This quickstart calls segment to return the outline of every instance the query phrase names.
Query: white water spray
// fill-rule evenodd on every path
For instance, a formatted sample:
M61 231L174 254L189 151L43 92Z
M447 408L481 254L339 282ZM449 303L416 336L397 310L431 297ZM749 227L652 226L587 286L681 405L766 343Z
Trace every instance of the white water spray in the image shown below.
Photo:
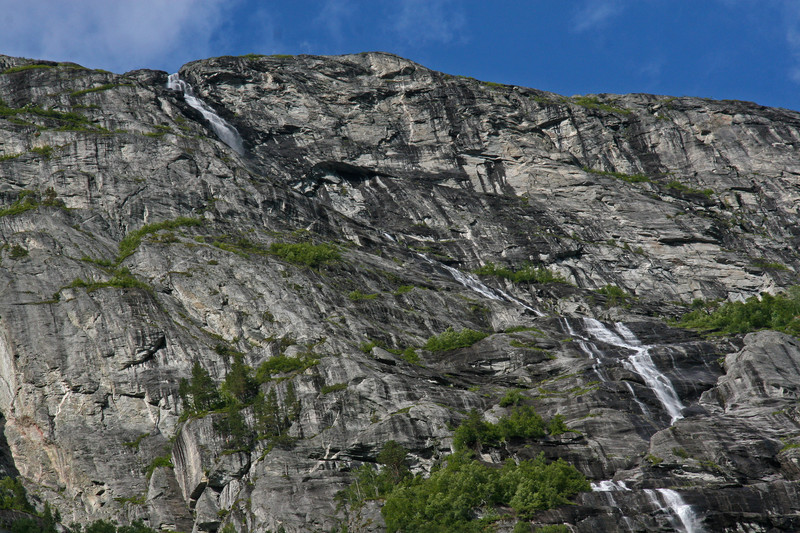
M686 533L702 533L704 530L700 524L697 516L691 506L687 504L675 490L661 488L652 490L648 488L644 491L653 504L657 506L662 510L666 510L680 521L681 530Z
M213 111L210 107L201 100L195 96L193 90L189 84L180 78L178 73L169 74L167 88L173 90L182 92L185 100L191 107L200 112L209 123L219 139L230 147L239 154L244 154L244 149L242 140L236 129Z
M647 385L651 389L671 418L671 424L683 417L682 412L684 408L670 380L657 369L649 353L651 346L643 345L623 323L615 323L616 334L596 319L585 318L584 321L587 332L601 342L626 349L635 352L622 361L624 367L640 375Z
M576 340L582 351L594 361L594 363L592 367L596 375L604 382L610 381L602 368L603 364L602 359L602 353L596 345L587 338L577 333L572 326L568 319L565 316L562 320L566 331L572 338Z
M489 287L470 274L466 273L442 263L431 259L423 254L417 254L428 263L442 267L461 285L490 299L515 303L534 313L538 316L544 316L544 314L502 290Z
M591 483L592 491L604 493L606 499L611 507L620 508L620 506L614 494L616 492L629 492L631 491L623 481L604 480L596 483ZM631 518L623 515L622 520L628 530L633 531L635 530L634 525Z

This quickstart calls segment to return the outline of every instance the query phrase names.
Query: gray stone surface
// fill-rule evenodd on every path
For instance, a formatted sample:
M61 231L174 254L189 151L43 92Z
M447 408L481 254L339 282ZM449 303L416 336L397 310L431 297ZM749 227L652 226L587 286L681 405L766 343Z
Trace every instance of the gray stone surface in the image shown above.
M212 531L230 524L238 531L329 531L347 522L351 531L382 531L379 501L346 515L334 499L360 464L374 463L382 445L392 439L409 449L413 472L425 472L451 450L453 428L474 408L492 420L507 412L498 405L505 392L516 388L546 418L560 413L574 433L486 456L493 460L539 454L567 459L594 481L617 479L632 490L581 494L574 505L538 514L533 524L569 523L575 531L670 530L677 519L646 491L678 490L708 531L798 531L799 351L797 339L771 332L711 340L665 325L695 298L740 299L797 284L800 192L800 113L747 103L644 95L593 95L589 101L449 76L386 53L329 57L217 58L186 64L180 73L206 102L241 132L247 152L241 156L219 141L181 95L166 89L166 72L142 70L122 75L64 66L0 74L0 100L15 112L0 113L0 379L0 410L4 418L0 455L5 473L19 474L32 492L60 507L65 522L145 517L156 528ZM186 419L177 388L197 361L221 384L236 352L253 368L280 354L315 357L319 364L260 385L285 404L291 382L301 409L286 433L293 441L274 446L262 439L238 449L220 429L221 412ZM585 318L599 318L610 332L620 320L647 346L655 367L673 386L684 408L674 424L648 382L625 362L635 350L592 334ZM337 245L342 260L309 269L268 253L271 243L307 241ZM563 275L571 284L516 283L490 275L466 280L465 273L489 262L518 269L528 261ZM449 327L479 329L493 334L469 348L434 354L418 347ZM623 307L593 291L611 283L635 296ZM195 217L202 225L154 229L179 217ZM420 364L411 364L394 352L416 346ZM0 55L0 70L29 61ZM173 465L146 472L156 457L168 457ZM24 200L31 190L39 204L6 211ZM119 246L137 234L141 241L121 255ZM625 181L632 174L645 174L650 181Z

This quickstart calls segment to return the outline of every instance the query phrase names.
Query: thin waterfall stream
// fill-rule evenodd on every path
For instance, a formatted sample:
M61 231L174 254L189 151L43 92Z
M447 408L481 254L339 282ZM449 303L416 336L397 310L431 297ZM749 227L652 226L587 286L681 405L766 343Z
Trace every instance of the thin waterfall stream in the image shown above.
M686 503L677 491L664 488L648 489L643 490L652 504L665 513L673 517L672 522L676 530L685 533L703 533L704 529L700 524L700 519L692 507ZM633 492L623 481L603 480L598 482L591 483L592 491L604 493L609 504L614 507L620 507L614 493L621 492ZM623 522L630 531L636 531L629 517L623 516Z
M484 284L474 276L449 266L438 261L433 260L423 254L416 254L432 265L438 266L446 270L454 280L463 286L487 298L499 301L505 301L519 305L539 316L544 316L543 313L502 290L490 287Z
M644 491L654 505L676 517L679 522L673 524L676 530L682 531L686 533L702 533L704 530L699 523L699 519L693 508L684 501L677 491L670 489L658 488L660 489L647 489Z
M685 407L680 400L670 380L662 373L656 367L649 352L652 347L641 343L629 328L620 322L615 324L616 332L612 331L599 321L592 318L584 318L584 324L588 334L603 343L622 348L634 353L621 361L623 366L629 370L639 375L653 392L671 418L671 424L683 417L682 412Z
M187 104L202 114L202 115L209 123L211 127L219 139L239 154L244 154L244 148L242 139L237 130L231 125L217 114L213 109L200 99L196 97L192 88L188 83L180 78L178 73L169 74L167 88L182 93Z

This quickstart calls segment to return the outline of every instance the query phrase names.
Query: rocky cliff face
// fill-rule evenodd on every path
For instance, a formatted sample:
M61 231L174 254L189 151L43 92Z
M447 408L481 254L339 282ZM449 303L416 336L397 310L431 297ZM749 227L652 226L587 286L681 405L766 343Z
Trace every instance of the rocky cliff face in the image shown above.
M382 517L373 503L348 516L334 501L357 465L374 462L382 445L393 439L409 449L414 471L425 471L451 449L453 429L474 408L491 420L504 414L499 399L513 389L547 418L559 413L574 432L506 452L524 458L540 452L568 460L596 484L572 506L539 513L531 524L568 524L571 531L791 531L800 529L799 345L797 339L777 332L707 338L667 325L695 299L740 299L793 286L800 266L800 113L737 102L641 95L571 97L445 75L392 55L374 53L336 57L225 57L189 63L179 72L203 100L242 134L244 154L225 146L181 93L166 89L167 73L142 70L119 75L79 67L0 56L0 401L3 420L2 465L8 475L19 475L34 493L60 507L65 523L106 517L147 519L153 528L213 531L231 523L238 531L328 531L349 521L350 531L381 531ZM282 439L234 443L223 412L188 412L178 388L197 363L219 384L241 363L253 368L287 358L303 362L260 383L287 413ZM517 269L529 262L562 276L569 283L514 283L501 276L476 277L468 272L491 263ZM451 327L491 333L473 346L441 352L420 349L430 337ZM281 243L327 245L334 255L319 263L281 253ZM256 413L250 407L241 411L244 425L255 425ZM419 360L397 353L414 346ZM628 296L595 290L612 285Z

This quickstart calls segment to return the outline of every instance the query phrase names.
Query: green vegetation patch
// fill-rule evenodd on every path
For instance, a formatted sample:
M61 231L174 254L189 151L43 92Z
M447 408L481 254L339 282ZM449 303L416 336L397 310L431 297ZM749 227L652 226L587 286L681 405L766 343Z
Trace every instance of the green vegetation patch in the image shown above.
M621 288L615 285L607 285L593 291L606 297L606 304L611 307L616 306L622 306L626 305L629 298L631 298L631 295Z
M678 324L685 327L725 334L740 334L765 329L780 331L795 336L800 336L800 286L792 286L787 292L773 296L763 292L760 297L753 296L742 302L729 302L721 303L696 300L692 304L695 309L681 317Z
M462 449L447 457L436 467L428 478L409 473L407 451L394 441L388 441L376 458L381 470L367 463L354 471L354 483L337 495L337 500L357 509L367 500L385 499L381 510L389 533L401 531L408 532L476 533L491 530L493 523L509 517L508 510L512 511L516 519L527 520L539 511L571 503L570 498L583 491L591 490L589 483L581 473L561 459L549 463L542 453L534 459L517 462L511 458L500 467L489 465L475 459L471 451Z
M672 190L677 191L688 194L693 194L702 195L710 198L715 192L711 189L698 189L690 187L684 184L677 180L671 180L666 184L666 188Z
M35 209L41 206L64 207L63 201L57 198L56 193L52 188L48 188L43 195L34 191L28 190L21 191L17 199L10 205L4 208L0 208L0 217L16 215L31 210Z
M181 227L196 226L203 225L203 220L189 217L180 217L175 219L151 224L147 224L136 230L127 234L118 245L118 254L116 260L117 264L121 262L126 258L134 253L141 243L142 239L146 236L162 230L169 230Z
M145 472L148 481L151 477L156 468L165 467L174 468L171 457L171 453L168 453L163 456L155 457L148 466Z
M284 355L277 355L261 363L256 372L256 380L261 383L271 381L275 375L301 372L318 364L320 360L310 355L306 355L299 357L291 357Z
M789 269L787 266L779 262L774 262L769 260L765 258L760 258L752 260L752 265L756 267L774 271L788 271Z
M325 243L316 245L308 242L303 242L299 243L274 243L269 246L269 252L291 263L314 268L318 267L323 264L336 262L341 259L341 255L338 249L333 245Z
M653 181L648 176L641 174L629 174L618 172L597 170L587 167L583 167L583 171L598 175L611 177L631 183L644 183Z
M0 162L3 161L12 160L17 158L24 154L22 153L9 153L11 154L7 154L0 156Z
M568 100L569 102L586 108L627 115L633 112L630 110L614 106L603 102L596 97L581 96L579 97L574 97Z
M570 503L570 498L582 491L590 491L590 485L583 475L561 458L549 464L542 453L535 459L517 462L509 458L500 469L488 466L463 453L457 453L448 457L445 465L425 479L418 476L394 489L388 495L381 511L387 524L387 532L407 531L472 532L486 531L487 526L500 518L498 507L510 507L518 517L527 518L539 511Z
M51 158L54 151L53 147L49 145L43 145L45 146L31 148L31 152L36 154L47 160Z
M453 443L456 450L465 450L472 449L479 450L485 446L494 447L498 446L503 442L524 439L539 439L547 435L547 425L542 417L530 406L515 406L511 413L500 418L497 423L486 422L478 412L473 410L455 432L453 439Z
M112 270L112 276L107 281L85 280L81 278L76 278L66 287L71 288L85 288L87 292L91 292L105 288L135 288L147 290L152 290L148 284L139 280L131 273L129 269L124 267Z
M490 275L508 279L515 283L568 283L563 277L542 266L536 266L531 264L527 264L517 270L506 267L498 266L490 262L472 272L479 275Z
M500 401L499 404L502 407L507 407L519 405L524 399L524 397L522 394L522 389L513 389L506 392L506 393Z
M65 131L80 130L103 130L93 125L87 117L79 113L73 112L64 112L51 109L47 109L37 106L29 104L20 108L11 108L0 99L0 116L9 117L13 117L17 115L33 115L44 118L52 119L61 123L59 130Z
M336 383L338 384L327 385L322 387L320 391L323 395L344 390L348 387L348 383Z
M352 301L357 301L372 300L376 299L379 295L378 293L363 293L360 291L356 290L348 293L348 298Z
M424 346L424 349L434 352L450 350L461 348L468 347L489 336L488 333L477 331L467 328L457 331L449 328L439 335L429 338Z
M128 86L134 86L130 83L110 83L108 84L104 84L99 86L76 91L70 93L70 97L78 97L87 94L95 92L99 92L108 90L113 89L117 87Z
M119 525L115 522L100 520L85 524L71 524L69 528L64 527L59 510L45 501L38 513L30 502L24 487L17 478L5 477L0 480L0 511L3 511L3 529L15 533L58 533L62 532L83 533L156 533L156 531L144 525L141 520L137 520L128 525ZM134 498L115 498L118 502L123 503L143 504L146 498L142 495Z
M162 137L167 134L173 133L171 127L167 125L154 125L155 131L146 133L144 133L144 136L158 138Z
M11 67L3 71L1 74L10 74L29 70L40 69L49 69L54 68L54 65L42 64L29 64L25 65L19 65Z

